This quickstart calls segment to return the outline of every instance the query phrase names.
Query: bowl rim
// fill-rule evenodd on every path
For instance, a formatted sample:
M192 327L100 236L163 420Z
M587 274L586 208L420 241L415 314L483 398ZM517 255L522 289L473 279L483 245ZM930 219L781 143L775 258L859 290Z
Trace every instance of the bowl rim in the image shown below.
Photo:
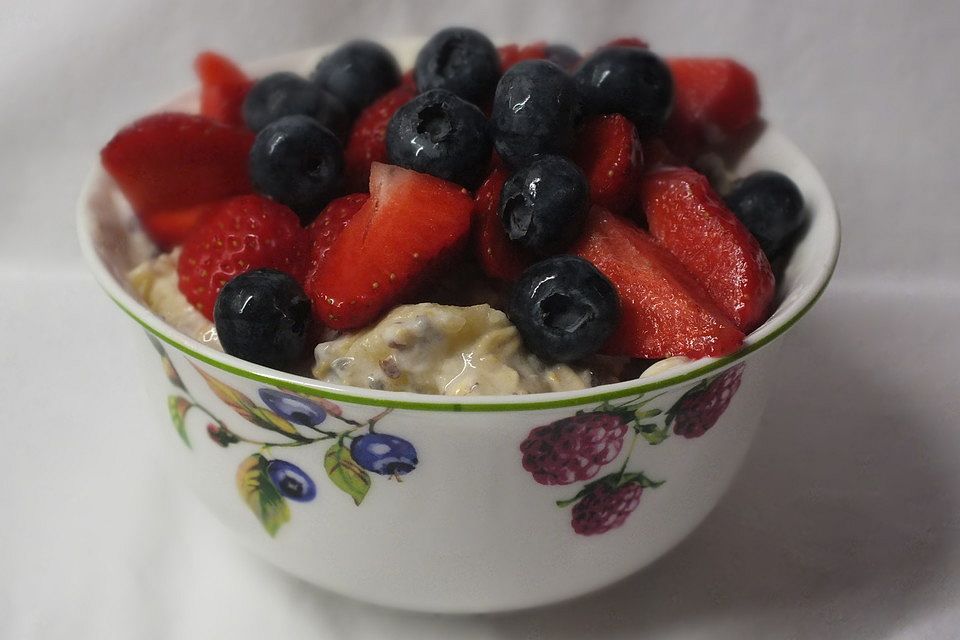
M187 355L217 369L254 381L309 396L315 396L361 405L423 411L474 412L522 411L552 409L591 404L667 388L695 379L739 361L774 341L797 323L820 299L835 270L840 250L840 225L834 201L822 177L808 157L785 135L768 125L762 135L773 138L772 144L784 149L806 172L814 190L819 193L821 204L814 215L824 218L829 232L825 242L829 243L827 260L818 266L809 286L787 305L778 307L781 317L772 317L748 335L739 350L724 357L698 359L667 370L660 374L579 390L516 395L452 396L366 389L326 382L257 365L208 347L174 328L127 292L113 276L98 254L93 240L95 227L92 202L95 191L108 183L114 193L117 189L98 161L84 181L77 204L77 227L81 251L98 284L115 304L150 334ZM316 47L255 62L250 67L262 70L277 61L289 61L299 56L316 55ZM195 90L180 96L195 95Z

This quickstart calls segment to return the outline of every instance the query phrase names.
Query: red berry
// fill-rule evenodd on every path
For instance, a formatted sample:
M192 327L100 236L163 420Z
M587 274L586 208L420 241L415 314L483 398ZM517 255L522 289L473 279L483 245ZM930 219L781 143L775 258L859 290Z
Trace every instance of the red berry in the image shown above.
M688 438L700 437L713 427L727 408L734 395L740 387L744 364L740 364L715 377L708 382L698 385L683 395L668 412L667 419L674 421L673 430L675 434Z
M299 281L303 281L309 247L307 233L301 228L296 214L284 206L257 195L245 195L228 200L217 205L217 210L185 240L178 264L179 288L189 302L208 318L212 320L214 303L222 287L235 276L258 268L270 268L285 272Z
M604 349L610 354L652 359L681 355L693 358L709 356L716 357L731 353L741 345L744 336L713 302L703 288L676 258L635 225L598 207L594 207L589 214L583 236L569 251L592 262L617 288L621 304L621 323Z
M524 60L533 59L545 59L547 56L547 42L540 41L521 47L516 44L505 45L498 48L501 62L501 72L504 72L517 63Z
M768 260L756 239L726 206L713 190L706 177L689 168L662 169L646 174L640 182L639 200L652 236L675 256L699 282L717 305L745 333L759 326L768 316L775 291L775 279Z
M619 414L600 412L580 414L545 425L534 428L520 446L523 468L532 474L536 482L546 485L567 485L575 482L588 480L597 475L601 467L614 460L620 453L628 426L625 418Z
M605 46L615 47L616 46L623 47L632 47L648 49L649 45L646 41L636 37L620 37L608 42Z
M140 223L146 233L162 251L168 251L180 244L187 238L192 230L198 226L215 211L220 201L210 202L174 210L157 211L149 214L140 216Z
M667 59L674 81L674 103L673 110L665 128L664 136L675 150L688 158L697 154L708 144L719 142L736 135L757 121L759 116L760 100L756 78L750 70L732 59L686 58Z
M636 130L632 122L624 116L619 114L597 116L588 120L580 129L572 158L583 170L589 182L591 202L620 215L627 210L634 200L637 176L642 164L642 153Z
M324 258L323 267L315 271L305 284L305 290L312 299L317 320L332 328L347 329L365 326L421 284L425 275L434 271L464 243L470 231L473 201L469 194L459 186L434 177L398 167L375 163L371 170L370 197L341 232Z
M644 488L640 483L630 482L616 488L605 482L598 482L572 509L572 526L575 533L582 535L593 535L602 534L623 524L628 516L636 509L639 504Z
M511 282L518 280L523 270L532 263L532 259L517 245L513 244L507 236L499 217L499 199L504 184L509 175L505 169L496 168L487 178L476 193L474 207L475 217L474 250L481 267L486 275L496 279Z
M378 99L362 111L355 121L344 150L344 184L348 190L358 192L367 191L369 182L371 165L375 162L386 162L387 157L386 142L386 132L387 126L394 113L417 94L416 87L406 84L401 84Z
M311 273L320 264L343 229L368 199L369 195L365 193L357 193L344 196L330 202L312 223L307 227L311 246L307 272Z
M222 124L202 116L177 113L161 113L140 119L119 132L101 151L101 159L104 167L113 178L137 214L142 218L160 211L174 211L252 191L247 168L249 151L254 138L252 132Z
M228 125L243 126L242 106L246 95L253 83L234 62L222 55L211 51L203 51L195 58L194 68L201 82L200 109L201 114Z

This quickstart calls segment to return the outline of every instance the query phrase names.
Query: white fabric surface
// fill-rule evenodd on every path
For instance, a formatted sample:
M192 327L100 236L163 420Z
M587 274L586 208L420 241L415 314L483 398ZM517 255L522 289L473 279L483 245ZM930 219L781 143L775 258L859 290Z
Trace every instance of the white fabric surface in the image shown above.
M4 442L0 481L0 638L512 638L960 638L960 451L957 319L960 315L960 224L954 190L960 129L957 123L960 4L953 2L707 2L441 2L118 0L4 1L0 16L0 380ZM158 434L140 419L144 400L126 348L135 330L86 276L75 245L72 212L81 179L114 129L191 83L190 59L201 48L217 48L244 61L356 34L383 36L430 32L450 22L474 24L505 39L567 41L583 48L621 34L644 34L661 53L729 53L758 70L766 115L806 150L831 183L846 232L840 270L826 298L787 340L784 370L754 449L727 499L687 541L651 568L604 592L562 606L502 616L444 617L399 613L344 600L289 578L233 546L216 523L152 454Z

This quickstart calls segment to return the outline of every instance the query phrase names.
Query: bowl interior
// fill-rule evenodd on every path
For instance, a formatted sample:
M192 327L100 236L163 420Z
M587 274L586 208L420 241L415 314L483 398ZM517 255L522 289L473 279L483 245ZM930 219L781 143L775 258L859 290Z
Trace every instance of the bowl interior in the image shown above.
M570 406L590 400L616 397L636 392L661 388L687 381L748 355L782 334L812 306L826 286L835 266L839 249L839 223L829 190L814 166L790 140L768 125L732 167L738 176L763 168L782 172L795 181L803 194L810 219L807 229L794 250L778 284L779 305L765 323L749 335L742 350L724 358L698 360L650 377L580 391L512 396L449 397L367 390L340 386L261 367L208 348L176 330L139 302L125 275L144 260L156 254L156 250L141 229L128 203L98 162L89 175L78 202L78 223L81 248L100 285L117 304L148 330L175 347L218 368L294 390L377 405L459 410L508 408L513 409ZM281 69L308 73L325 49L316 48L277 57L248 66L255 76ZM197 94L195 89L162 106L161 110L197 111ZM403 67L409 66L418 48L416 40L391 43Z

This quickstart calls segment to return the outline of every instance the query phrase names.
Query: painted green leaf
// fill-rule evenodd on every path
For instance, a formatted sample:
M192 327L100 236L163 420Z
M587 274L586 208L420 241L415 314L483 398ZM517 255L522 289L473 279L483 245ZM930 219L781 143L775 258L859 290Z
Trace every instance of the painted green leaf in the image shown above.
M253 454L244 460L238 469L236 479L238 490L243 499L271 537L275 536L282 525L290 520L290 512L286 501L271 482L267 474L267 468L268 460L260 454Z
M666 481L656 481L649 478L642 472L632 472L623 474L618 483L618 486L621 486L632 483L640 484L643 488L657 488L663 485Z
M259 427L293 436L299 436L299 434L293 425L270 410L262 407L254 407L250 412L249 420Z
M166 376L171 383L182 390L187 391L178 373L174 367L169 357L165 353L161 358L161 359Z
M266 408L258 407L248 396L208 374L194 365L194 367L217 397L245 419L259 427L290 436L296 439L303 439L292 424Z
M324 467L333 484L352 497L356 505L360 505L370 488L371 480L369 474L355 462L351 455L348 447L344 446L341 442L337 442L328 449L324 458Z
M661 414L662 410L654 408L653 409L643 410L639 409L635 411L635 419L640 420L657 416Z
M168 408L171 419L179 435L185 444L190 448L192 448L186 429L185 419L187 411L194 405L190 401L181 396L172 395L168 397Z

